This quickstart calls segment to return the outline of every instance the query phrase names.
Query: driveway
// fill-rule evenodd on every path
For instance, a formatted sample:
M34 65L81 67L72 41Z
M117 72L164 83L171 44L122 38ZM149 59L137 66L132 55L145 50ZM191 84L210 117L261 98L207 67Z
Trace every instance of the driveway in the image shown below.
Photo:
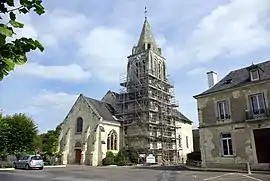
M207 172L179 171L168 171L144 169L137 169L126 167L98 167L76 166L69 166L66 168L50 168L42 170L22 170L8 171L0 172L0 180L7 181L37 181L35 180L44 181L270 181L270 175L262 175L254 174L250 175L237 173L229 173Z

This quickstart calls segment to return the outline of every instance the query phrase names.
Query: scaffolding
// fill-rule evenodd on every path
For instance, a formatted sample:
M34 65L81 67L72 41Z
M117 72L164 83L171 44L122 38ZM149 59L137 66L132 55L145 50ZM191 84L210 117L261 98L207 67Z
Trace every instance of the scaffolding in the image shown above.
M174 163L178 161L177 143L176 128L176 119L174 112L176 107L178 107L178 102L175 101L174 86L169 82L167 74L162 78L161 72L156 73L151 70L147 70L146 66L142 65L143 68L139 69L131 69L132 71L122 77L120 81L121 88L118 102L119 114L123 119L123 125L124 146L137 150L139 154L146 155L150 153L156 154L157 162L162 163ZM132 67L136 65L128 65ZM130 64L136 64L134 62Z

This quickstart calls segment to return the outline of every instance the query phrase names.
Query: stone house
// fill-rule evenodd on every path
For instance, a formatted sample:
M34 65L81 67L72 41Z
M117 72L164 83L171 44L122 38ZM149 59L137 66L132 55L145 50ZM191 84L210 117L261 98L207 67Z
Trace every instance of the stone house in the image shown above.
M248 161L252 165L264 165L268 168L270 161L270 146L266 143L270 143L270 61L266 61L258 64L232 71L221 80L215 84L215 72L208 72L208 78L211 88L200 94L193 97L197 100L200 136L200 146L202 157L202 165L205 167L212 167L245 168Z

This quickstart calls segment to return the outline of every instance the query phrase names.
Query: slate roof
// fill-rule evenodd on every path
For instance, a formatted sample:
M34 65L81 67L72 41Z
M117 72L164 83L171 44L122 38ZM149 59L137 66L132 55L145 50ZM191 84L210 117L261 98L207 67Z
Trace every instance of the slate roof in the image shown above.
M118 99L120 96L120 94L116 92L112 91L111 91L113 95L114 93L114 96Z
M251 68L258 67L260 78L259 82L260 81L270 80L270 60L254 65L253 65L236 70L232 71L228 74L225 77L212 87L202 93L198 95L194 96L194 98L205 95L220 91L226 90L227 89L234 88L250 84L252 84L255 82L251 82L250 78L249 69Z
M194 123L184 115L178 110L177 109L173 109L173 114L185 122L187 122L191 124Z
M98 100L84 96L83 96L87 103L93 106L99 114L104 120L112 122L119 123L119 121L118 121L114 118L116 113L116 110L108 103Z

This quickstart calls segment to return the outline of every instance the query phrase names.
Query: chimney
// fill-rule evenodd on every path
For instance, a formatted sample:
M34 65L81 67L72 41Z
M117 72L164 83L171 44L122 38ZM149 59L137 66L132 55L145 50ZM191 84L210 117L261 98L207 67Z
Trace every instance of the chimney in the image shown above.
M214 86L217 82L217 73L213 71L209 71L211 72L207 72L208 86L210 88Z

